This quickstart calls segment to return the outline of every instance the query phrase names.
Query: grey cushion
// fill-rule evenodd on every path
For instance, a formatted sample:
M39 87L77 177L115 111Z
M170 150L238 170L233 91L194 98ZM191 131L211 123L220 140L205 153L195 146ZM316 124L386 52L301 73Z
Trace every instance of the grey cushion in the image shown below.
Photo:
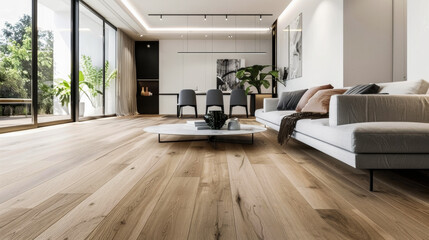
M379 92L380 88L378 85L374 84L367 84L365 85L357 85L347 90L344 94L344 95L361 94L375 94Z
M289 92L284 92L282 93L278 103L277 110L295 110L300 100L304 94L307 90L308 89L306 89L302 90L295 91Z
M338 126L329 126L329 119L318 119L316 120L304 119L297 122L296 131L351 152L356 153L429 153L429 123L399 122L375 122L357 123Z

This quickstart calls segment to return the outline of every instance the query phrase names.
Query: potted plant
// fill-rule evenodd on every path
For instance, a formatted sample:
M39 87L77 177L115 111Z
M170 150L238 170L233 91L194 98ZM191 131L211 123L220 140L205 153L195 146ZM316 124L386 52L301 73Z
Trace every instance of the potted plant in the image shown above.
M93 65L91 57L83 55L81 59L81 67L82 71L79 71L79 87L80 99L82 99L83 94L87 97L93 107L96 108L97 104L97 97L104 94L100 90L103 86L103 68L96 67ZM64 106L69 106L71 94L70 75L68 80L62 79L58 79L56 85L54 89L55 96L58 97L63 107ZM108 61L105 61L105 86L106 88L110 86L111 81L117 77L117 70L109 71L110 65ZM85 103L80 101L79 106L79 115L83 116L85 108Z
M255 87L258 93L260 94L261 92L261 88L262 86L266 88L266 89L270 86L270 82L267 79L267 77L271 76L273 81L277 81L284 85L283 81L279 80L279 71L275 70L274 70L267 72L262 72L265 68L269 67L273 67L270 65L255 65L247 67L241 68L237 70L236 76L240 81L240 85L243 86L247 83L250 85L245 89L247 95L250 91L251 86Z
M54 89L55 93L55 95L60 101L62 105L62 106L66 106L70 103L71 93L71 80L59 79L58 83L57 84ZM99 94L103 94L100 90L96 89L94 85L90 82L86 81L82 71L79 71L79 90L80 94L85 94L90 101L94 108L95 104L92 99L89 95L84 88L84 86L88 86L86 88L92 92L96 92ZM80 102L79 108L80 110L78 115L83 116L84 111L84 107L85 107L83 102ZM82 99L82 97L79 98ZM69 77L70 79L70 74Z

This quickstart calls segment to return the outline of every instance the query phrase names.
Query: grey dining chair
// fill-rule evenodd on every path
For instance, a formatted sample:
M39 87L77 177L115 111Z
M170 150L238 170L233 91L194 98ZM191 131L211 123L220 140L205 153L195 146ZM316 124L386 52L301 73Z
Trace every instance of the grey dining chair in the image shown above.
M246 116L248 119L248 110L247 97L244 89L235 89L231 91L230 102L230 109L229 114L230 118L232 115L232 108L238 106L245 107L246 112Z
M207 91L206 100L206 114L208 113L208 109L209 107L216 106L221 107L221 111L224 112L223 94L221 90L217 89L211 89Z
M184 89L180 91L178 99L177 110L177 117L182 116L182 108L186 106L194 107L195 111L195 117L198 118L197 108L196 95L194 90L190 89Z

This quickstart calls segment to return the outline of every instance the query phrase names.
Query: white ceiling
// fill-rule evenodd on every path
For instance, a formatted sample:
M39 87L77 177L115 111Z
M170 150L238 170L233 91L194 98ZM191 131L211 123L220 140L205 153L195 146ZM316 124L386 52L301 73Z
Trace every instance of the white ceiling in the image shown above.
M136 11L139 17L151 28L256 28L269 28L272 24L292 0L126 0ZM86 0L85 2L96 10L117 27L122 29L135 39L155 40L160 39L179 39L183 38L192 39L203 39L207 38L220 39L229 39L229 35L237 39L270 39L270 32L214 32L209 31L205 32L191 33L185 31L163 32L148 32L124 4L123 0ZM206 16L208 20L204 21L204 17L200 16L184 17L174 17L164 16L161 22L159 16L148 16L148 14L273 14L272 17L265 16L259 22L259 16L255 17L251 16L242 17L228 16L228 21L225 21L225 16L217 17ZM139 37L143 33L143 38Z

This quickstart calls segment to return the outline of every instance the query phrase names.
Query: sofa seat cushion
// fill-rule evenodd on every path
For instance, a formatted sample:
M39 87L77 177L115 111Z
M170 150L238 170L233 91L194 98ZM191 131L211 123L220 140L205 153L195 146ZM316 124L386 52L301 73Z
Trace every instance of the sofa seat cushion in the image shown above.
M259 109L255 111L255 117L266 121L271 123L275 125L280 125L281 122L284 116L289 115L294 113L296 112L292 110L280 111L276 111L264 112L263 109Z
M329 126L329 119L318 119L314 120L308 119L304 119L298 121L295 131L299 132L306 135L354 153L429 153L429 123L399 122L370 122L349 124L337 126Z

